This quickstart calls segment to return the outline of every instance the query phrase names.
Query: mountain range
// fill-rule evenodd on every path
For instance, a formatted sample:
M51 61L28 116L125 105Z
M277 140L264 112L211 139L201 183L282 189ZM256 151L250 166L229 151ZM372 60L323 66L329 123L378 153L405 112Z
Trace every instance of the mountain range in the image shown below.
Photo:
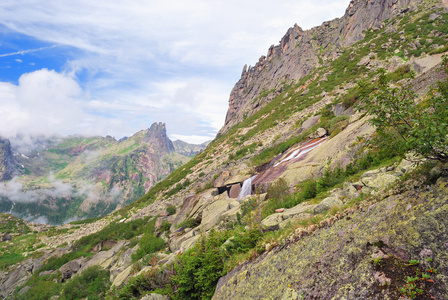
M173 142L167 137L165 124L155 122L150 128L141 131L128 138L117 140L112 137L89 137L77 136L34 139L32 150L23 153L6 139L2 139L2 183L0 187L0 212L9 212L24 219L53 224L59 224L82 218L102 216L137 199L146 193L150 188L207 146L205 145L193 145L180 141ZM16 144L22 147L22 142Z
M446 240L448 224L448 145L446 137L448 133L448 2L444 0L352 0L342 17L305 31L296 25L289 29L278 45L270 47L254 66L244 67L241 77L231 92L225 123L214 140L204 149L150 188L141 197L101 218L84 219L59 226L37 225L4 213L0 221L3 242L0 246L0 296L13 299L79 299L86 298L133 299L448 299ZM16 173L26 172L27 166L16 156L16 161L9 160ZM65 167L54 173L54 180L61 180L66 173L80 169ZM177 149L175 145L161 141L158 146ZM196 153L194 146L183 151ZM120 182L100 177L106 182Z

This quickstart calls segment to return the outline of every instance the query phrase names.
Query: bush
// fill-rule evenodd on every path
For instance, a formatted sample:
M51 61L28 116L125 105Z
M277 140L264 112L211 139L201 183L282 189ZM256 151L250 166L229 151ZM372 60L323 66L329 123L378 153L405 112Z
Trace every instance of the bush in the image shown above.
M433 95L427 100L420 105L416 105L416 94L408 87L390 87L386 75L381 74L378 84L378 89L370 95L364 95L358 108L365 110L369 114L373 116L370 121L376 128L376 135L371 144L374 147L386 148L400 156L404 157L409 152L413 152L425 159L444 161L448 161L448 139L446 138L448 134L448 79L438 84L438 94ZM448 62L447 55L443 57L443 67L446 73L448 70Z
M67 253L59 257L52 257L48 260L46 264L42 266L39 270L39 272L44 271L52 270L56 270L60 268L60 267L68 262L78 258L80 257L84 257L92 255L91 253L87 253L84 251L77 251L73 252Z
M139 248L136 252L136 253L132 255L132 261L136 261L148 254L151 254L156 252L164 248L165 244L164 240L160 238L155 236L153 233L148 233L150 234L145 234L139 241Z
M164 232L168 232L170 231L171 223L167 222L169 221L164 220L161 225L160 228L161 231Z
M62 299L67 300L87 298L88 299L104 299L105 293L109 288L111 284L109 278L110 276L109 271L107 271L98 266L93 266L86 269L81 275L73 277L71 280L66 283L65 287L62 292Z
M171 278L177 289L173 299L183 300L196 299L211 299L214 293L216 285L220 277L225 276L224 265L224 258L219 250L221 246L228 237L223 233L219 233L212 230L207 237L202 236L195 246L186 251L180 258L175 267L177 274Z
M235 231L233 237L228 245L226 243L226 250L230 255L236 253L243 253L247 252L255 247L257 243L262 237L262 232L257 228L251 228L253 229L239 231Z
M119 290L115 289L108 293L112 296L106 299L140 299L144 295L152 291L156 291L160 294L166 294L171 292L171 277L174 272L174 270L171 266L165 269L152 269L150 272L131 277L128 282L123 285Z
M193 228L199 225L199 223L194 219L189 218L191 219L187 219L178 224L178 228Z
M176 212L176 207L173 205L171 205L167 207L166 212L167 210L168 215L174 215Z
M22 295L19 294L15 295L14 299L35 300L45 300L50 299L53 295L58 295L61 289L61 284L57 283L53 281L42 280L38 280L38 281L30 285L31 288Z
M130 239L143 233L154 232L155 217L152 220L150 216L145 218L137 219L132 221L119 223L118 221L112 223L107 226L100 231L90 235L80 238L74 245L74 249L78 250L87 247L93 247L100 242L108 240Z
M282 199L287 195L289 194L289 188L287 183L285 179L283 178L278 178L274 183L270 185L267 191L266 199L274 198L277 199Z

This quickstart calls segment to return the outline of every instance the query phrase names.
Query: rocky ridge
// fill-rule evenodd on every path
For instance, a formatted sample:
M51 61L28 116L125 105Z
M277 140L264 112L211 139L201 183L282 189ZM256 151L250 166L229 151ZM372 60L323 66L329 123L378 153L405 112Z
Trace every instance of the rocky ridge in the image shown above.
M342 18L326 22L321 25L305 31L296 24L289 29L278 45L270 47L266 56L261 56L258 62L253 67L245 65L242 72L241 78L232 89L229 100L229 107L224 125L218 133L223 134L233 126L254 113L264 106L282 91L282 83L297 82L301 79L320 66L325 65L326 61L333 60L339 56L344 49L363 39L366 30L375 30L384 26L383 21L412 9L421 1L406 0L370 1L352 0L350 4Z
M326 61L330 66L343 62L341 79L333 80L331 68L315 70L295 85L284 85L265 107L219 136L201 153L169 176L138 201L95 223L64 228L56 237L38 237L52 245L43 251L47 256L58 245L69 253L79 251L71 246L84 228L105 228L133 225L144 217L154 222L155 234L166 242L166 249L153 254L151 262L147 256L133 263L131 256L139 251L144 235L131 238L104 238L89 249L90 256L73 260L50 273L59 285L70 277L81 275L86 266L98 265L111 272L110 282L121 290L132 289L134 298L153 297L144 294L153 292L155 288L139 291L134 289L144 280L159 280L159 270L172 270L172 264L180 260L197 241L215 231L227 232L240 221L245 210L255 208L248 215L265 236L244 258L233 263L242 263L219 281L214 297L218 299L259 299L261 294L274 298L295 299L345 299L397 299L408 292L396 294L401 287L406 287L406 277L431 268L440 270L430 280L418 279L419 287L424 287L425 297L446 298L446 288L443 238L445 234L446 172L437 167L431 169L429 178L421 180L405 162L388 162L389 166L360 171L351 179L319 196L290 207L282 207L262 218L259 210L270 203L268 190L280 180L285 180L288 192L301 192L303 182L323 175L326 169L348 166L364 149L363 144L374 132L367 118L350 106L352 98L356 100L356 79L377 80L377 70L382 68L400 84L406 81L402 76L414 69L416 77L409 82L421 95L425 95L428 87L447 75L436 69L441 60L440 54L410 54L404 59L395 52L396 42L415 43L412 33L400 28L404 24L422 24L432 15L433 21L440 25L446 22L444 3L433 1L411 2L408 11L405 2L370 1L351 3L346 15L369 18L369 7L386 7L393 18L365 33L366 37L335 59ZM1 273L1 292L9 296L17 286L11 279L11 274L20 269L22 273L14 279L23 284L18 292L27 295L35 287L27 281L34 271L24 272L35 262L31 259L20 262ZM257 173L250 190L256 195L240 196L243 183ZM323 135L326 142L308 152L300 152ZM432 30L426 38L446 38L447 32ZM218 248L223 251L234 243L235 235ZM351 28L369 28L369 24L353 24ZM250 223L237 230L250 232ZM424 51L429 52L440 48L427 46ZM411 266L411 260L418 260L419 267ZM189 280L196 284L197 275ZM349 70L354 70L355 75L350 77ZM332 80L334 85L324 85ZM399 272L391 272L398 266Z

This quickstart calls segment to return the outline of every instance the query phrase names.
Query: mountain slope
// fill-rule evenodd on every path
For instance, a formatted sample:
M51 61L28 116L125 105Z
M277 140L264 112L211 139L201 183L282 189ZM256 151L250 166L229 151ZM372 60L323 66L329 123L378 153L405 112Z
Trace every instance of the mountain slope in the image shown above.
M38 250L16 237L5 250L41 256L36 258L20 256L3 263L7 271L0 273L0 291L17 299L25 299L41 292L46 285L55 288L46 294L48 298L59 294L73 282L86 278L94 265L108 272L110 280L103 280L104 290L94 295L114 299L139 299L151 292L162 293L166 299L256 299L262 297L297 299L343 299L396 299L403 297L418 299L447 298L445 247L442 237L446 235L446 185L448 170L446 163L429 162L417 168L388 148L368 148L368 141L377 134L369 122L370 117L354 109L361 96L374 92L381 73L394 86L413 88L420 96L422 111L439 79L446 84L447 73L440 68L443 53L447 51L448 25L447 3L443 1L393 1L373 0L369 1L352 1L344 16L305 32L295 26L275 49L276 58L249 69L232 92L226 123L218 136L203 151L155 185L138 200L99 220L92 219L56 227L46 232L26 234L26 238L38 240L45 245ZM249 92L238 94L240 85Z
M6 139L0 138L0 181L4 181L12 179L15 176L22 174L23 170L14 157L11 148L10 142Z
M132 137L118 141L111 137L73 137L65 138L55 141L45 148L31 153L12 156L11 161L19 161L24 167L25 175L4 184L1 190L3 212L10 212L29 220L49 221L52 225L83 217L97 217L103 215L140 197L159 181L188 160L189 156L181 154L175 151L174 146L167 136L165 124L155 122L149 129L136 133ZM197 151L203 148L197 145ZM16 171L16 175L21 174Z
M226 116L226 121L219 134L225 133L229 128L242 121L246 117L251 115L263 107L282 91L284 83L297 82L317 68L340 56L346 48L363 39L367 30L376 30L384 27L383 21L404 13L419 1L406 0L370 1L359 1L352 1L341 19L337 19L324 23L320 26L304 31L297 24L289 29L278 45L270 47L266 56L262 56L254 66L244 67L241 78L232 90L229 101L229 109Z

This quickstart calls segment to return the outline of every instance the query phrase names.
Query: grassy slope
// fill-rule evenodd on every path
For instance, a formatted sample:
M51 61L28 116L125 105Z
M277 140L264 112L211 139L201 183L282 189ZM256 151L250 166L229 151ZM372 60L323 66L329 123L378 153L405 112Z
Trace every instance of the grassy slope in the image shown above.
M334 103L344 102L351 105L357 100L358 90L354 88L342 93L338 88L363 78L369 80L376 75L363 66L357 66L358 62L364 57L372 52L375 59L381 60L394 56L400 56L406 59L411 55L418 56L424 53L435 53L444 49L435 50L431 45L435 43L445 45L448 32L448 15L444 13L441 20L433 21L429 19L430 12L406 14L402 19L390 21L389 26L394 24L399 28L404 26L404 39L400 39L400 29L396 32L388 32L384 29L367 33L365 39L343 52L339 58L319 68L297 83L285 83L282 93L275 98L266 106L210 143L206 149L183 166L172 173L164 180L158 183L146 194L137 201L114 213L123 217L129 217L138 209L146 206L155 201L167 198L171 196L180 197L185 194L192 188L204 183L215 175L218 169L229 162L229 155L233 155L233 159L247 162L249 158L254 166L265 163L275 155L304 139L307 135L299 136L292 135L275 138L270 143L260 145L261 135L268 130L275 131L277 124L293 119L295 124L300 125L303 119L294 119L296 115L306 108L322 99L322 92L330 93L334 98ZM261 238L257 237L254 245L246 246L242 254L237 251L229 258L227 267L231 269L235 264L257 253L264 242L281 240L289 232L279 232L275 234L269 234ZM409 51L405 58L403 50L413 48L408 45L417 39L423 40L432 39L433 43L424 42L416 49ZM304 96L295 91L312 77L317 78L308 85L309 92ZM330 124L335 118L330 115L320 125L330 127L340 121ZM112 239L124 237L112 233L102 238ZM394 42L388 49L383 50L382 45L390 40ZM441 36L433 37L433 29L442 32ZM101 239L102 234L90 237L96 242ZM111 229L122 226L114 222L107 228ZM243 128L252 128L245 133L241 133ZM237 230L226 234L237 234ZM379 157L377 164L383 162ZM320 221L310 219L311 223ZM394 49L403 49L396 53ZM203 172L206 176L198 176ZM289 97L284 98L287 92Z

